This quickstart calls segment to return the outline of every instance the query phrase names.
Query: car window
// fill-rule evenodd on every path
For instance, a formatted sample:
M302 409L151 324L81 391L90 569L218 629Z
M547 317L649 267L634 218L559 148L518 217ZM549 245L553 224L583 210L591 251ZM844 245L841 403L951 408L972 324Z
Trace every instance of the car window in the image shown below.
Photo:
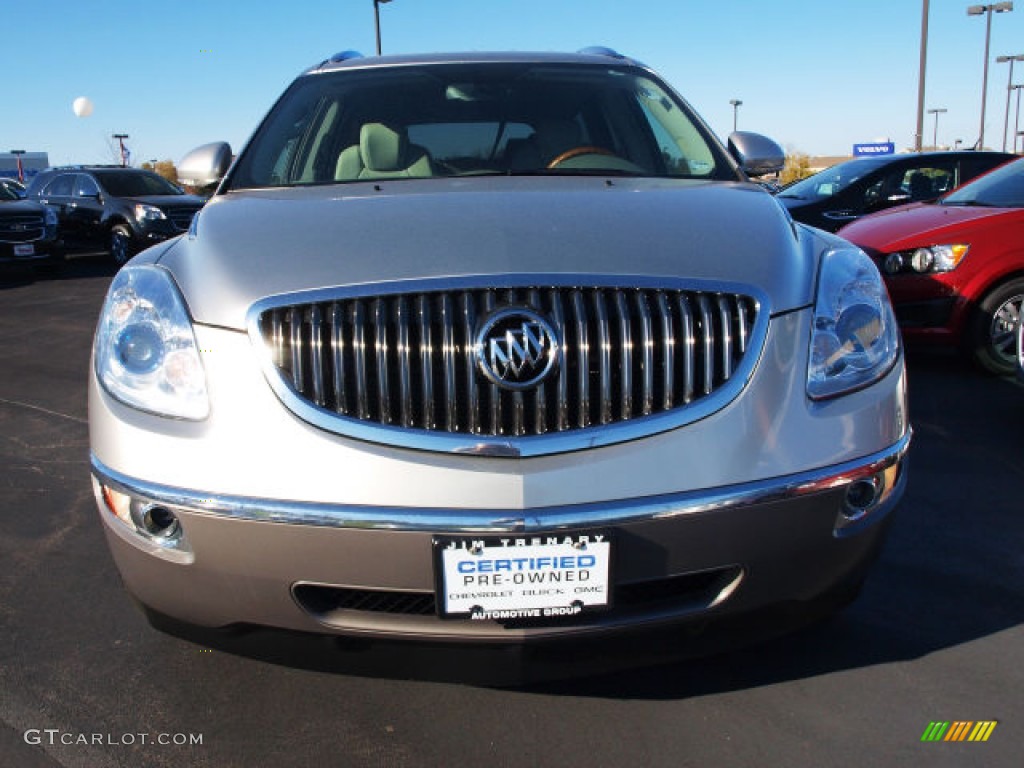
M823 170L813 175L788 186L780 193L780 197L786 197L810 200L826 199L835 196L885 163L881 158L864 158L844 162Z
M99 190L95 182L88 175L82 174L77 174L74 188L74 196L79 197L87 197L99 195Z
M1024 207L1024 160L1018 160L1002 166L991 172L978 178L954 191L942 200L942 205L964 205L1002 207Z
M180 195L184 193L170 182L157 174L144 171L104 171L95 171L95 178L107 193L115 197L132 197L152 195Z
M20 199L18 195L10 188L4 184L0 184L0 200L15 200Z
M55 197L66 197L71 195L74 181L74 174L61 174L56 177L47 185L42 194L46 196Z
M668 177L735 178L731 165L712 147L712 140L687 106L645 73L631 69L505 63L498 65L427 65L321 73L301 78L280 101L239 159L230 184L240 187L338 183L368 179L494 174L595 173Z
M863 204L866 210L875 210L913 202L933 200L953 187L955 177L953 161L917 166L902 165L882 175L880 179L865 189Z

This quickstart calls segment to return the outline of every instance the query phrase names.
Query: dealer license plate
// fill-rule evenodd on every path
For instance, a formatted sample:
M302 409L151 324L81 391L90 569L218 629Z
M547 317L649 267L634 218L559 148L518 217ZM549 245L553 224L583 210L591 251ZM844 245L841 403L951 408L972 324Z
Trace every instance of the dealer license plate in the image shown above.
M611 542L606 534L571 535L484 538L460 537L435 537L434 544L438 612L442 618L468 618L477 620L546 619L576 615L582 612L609 608L611 603Z
M31 256L35 253L33 244L29 243L30 244L14 244L14 256Z

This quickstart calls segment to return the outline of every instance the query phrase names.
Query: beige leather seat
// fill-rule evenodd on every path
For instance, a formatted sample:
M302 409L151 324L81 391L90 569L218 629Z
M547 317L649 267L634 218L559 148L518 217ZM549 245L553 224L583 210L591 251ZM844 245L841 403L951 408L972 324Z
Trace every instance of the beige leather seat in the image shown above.
M381 123L368 123L361 127L359 144L348 147L340 153L336 166L335 180L346 180L430 177L435 173L428 153L421 147L409 144L405 130L392 128Z

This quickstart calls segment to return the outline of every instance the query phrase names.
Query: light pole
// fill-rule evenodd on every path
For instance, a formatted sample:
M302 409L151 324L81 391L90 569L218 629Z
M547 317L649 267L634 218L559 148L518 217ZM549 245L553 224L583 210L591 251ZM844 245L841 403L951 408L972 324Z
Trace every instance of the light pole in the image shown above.
M728 102L732 105L734 114L734 122L733 131L736 132L738 123L738 108L743 104L742 100L737 99L733 99Z
M391 2L391 0L373 0L374 5L376 40L376 52L379 57L382 53L381 40L381 33L379 9L380 4Z
M1013 152L1017 153L1017 136L1020 135L1019 127L1020 107L1020 96L1021 90L1024 86L1021 84L1017 84L1010 87L1017 92L1015 126L1015 130Z
M997 63L1004 63L1009 62L1009 73L1007 91L1006 107L1004 121L1004 132L1002 149L1005 153L1007 147L1008 127L1008 119L1011 93L1013 89L1012 85L1013 77L1013 69L1015 61L1024 61L1024 53L1017 55L999 56L995 59ZM1016 144L1016 137L1013 142Z
M129 134L114 134L111 136L119 141L122 168L123 167L127 166L126 149L124 143L125 139L129 138Z
M988 74L992 11L999 13L1013 11L1013 2L1008 1L984 5L976 5L967 7L967 14L971 16L986 15L986 30L981 111L981 117L979 135L977 147L981 151L984 147L984 138L987 84Z
M938 150L937 137L937 129L939 114L945 113L949 110L945 108L935 108L927 110L928 114L932 114L935 116L933 138L933 149Z
M929 0L923 0L922 7L922 21L920 51L917 115L914 152L922 152L924 113L926 68L929 9Z

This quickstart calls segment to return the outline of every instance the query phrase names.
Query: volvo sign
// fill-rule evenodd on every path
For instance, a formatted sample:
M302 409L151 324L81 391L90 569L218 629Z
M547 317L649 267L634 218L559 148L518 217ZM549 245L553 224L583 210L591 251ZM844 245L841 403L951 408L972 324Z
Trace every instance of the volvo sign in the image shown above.
M891 155L895 153L895 146L893 142L878 142L874 143L853 144L853 156Z

